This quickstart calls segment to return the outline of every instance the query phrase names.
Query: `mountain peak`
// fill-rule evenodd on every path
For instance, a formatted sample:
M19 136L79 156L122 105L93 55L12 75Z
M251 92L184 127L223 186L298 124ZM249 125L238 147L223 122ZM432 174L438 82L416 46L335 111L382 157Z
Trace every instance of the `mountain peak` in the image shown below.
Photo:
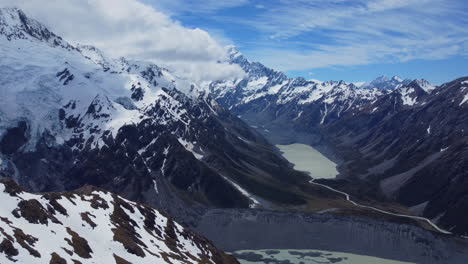
M385 75L383 75L376 78L376 79L369 83L367 83L361 86L362 88L366 88L370 89L375 88L383 90L393 90L408 84L412 81L408 79L403 79L395 74L392 78L389 78Z
M396 75L395 74L392 78L392 80L399 82L403 82L403 79Z
M420 86L426 93L429 93L436 88L436 87L427 81L428 80L422 79L417 79L413 81Z
M237 47L233 45L228 45L230 46L226 46L226 48L228 55L231 60L233 60L240 56L243 56L241 52L237 49Z
M24 40L33 40L45 42L52 46L58 46L69 49L73 48L59 36L50 31L46 26L35 20L28 17L21 9L15 7L13 8L0 8L0 36L3 35L9 41L21 39Z
M389 79L386 75L382 75L378 77L372 82L375 82L380 81L380 82L384 81L388 81Z

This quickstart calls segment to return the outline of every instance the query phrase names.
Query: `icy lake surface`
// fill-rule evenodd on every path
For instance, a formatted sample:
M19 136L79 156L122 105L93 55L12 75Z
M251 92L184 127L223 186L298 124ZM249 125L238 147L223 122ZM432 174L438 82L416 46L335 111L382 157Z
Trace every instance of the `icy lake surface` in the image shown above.
M408 262L403 262L379 258L345 253L314 250L245 250L232 253L238 259L241 264L258 264L262 263L277 264L305 264L314 263L327 264L331 263L338 264L412 264Z
M327 158L318 151L312 147L308 145L302 144L292 144L290 145L276 145L281 151L283 156L290 162L294 165L294 169L307 172L315 179L322 178L330 179L335 178L338 173L335 163Z

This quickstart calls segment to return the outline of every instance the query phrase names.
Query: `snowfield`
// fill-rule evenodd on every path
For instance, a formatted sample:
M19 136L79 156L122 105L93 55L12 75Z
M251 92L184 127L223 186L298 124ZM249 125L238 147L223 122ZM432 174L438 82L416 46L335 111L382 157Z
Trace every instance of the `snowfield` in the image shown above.
M109 131L115 136L120 128L127 124L137 124L149 117L148 111L156 106L162 107L165 112L164 118L157 119L152 116L153 120L162 124L179 122L186 126L191 125L184 102L169 93L176 89L193 99L199 96L198 90L195 85L177 77L167 70L152 63L128 60L124 58L114 59L107 57L95 47L82 45L73 46L56 36L39 23L26 17L19 9L0 9L0 16L0 75L1 93L0 115L1 119L0 130L0 139L8 127L14 127L20 120L27 120L31 137L26 148L33 149L39 137L46 131L56 138L59 144L73 139L81 142L75 148L81 149L86 145L101 147L105 144L101 139L105 131Z

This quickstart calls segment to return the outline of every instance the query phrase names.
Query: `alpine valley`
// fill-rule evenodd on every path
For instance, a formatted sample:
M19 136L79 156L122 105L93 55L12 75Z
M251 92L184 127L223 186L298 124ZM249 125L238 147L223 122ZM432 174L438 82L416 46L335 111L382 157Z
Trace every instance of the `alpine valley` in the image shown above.
M294 78L247 59L234 47L229 47L229 63L239 65L245 72L245 78L205 83L193 82L153 63L122 58L110 58L94 46L71 44L17 8L0 8L0 189L0 263L239 263L234 257L224 252L267 249L309 249L348 253L414 263L466 263L468 254L468 177L468 76L436 87L426 81L381 77L372 82L358 85L341 81L324 82ZM275 145L293 143L308 144L339 165L337 179L319 179L295 169Z

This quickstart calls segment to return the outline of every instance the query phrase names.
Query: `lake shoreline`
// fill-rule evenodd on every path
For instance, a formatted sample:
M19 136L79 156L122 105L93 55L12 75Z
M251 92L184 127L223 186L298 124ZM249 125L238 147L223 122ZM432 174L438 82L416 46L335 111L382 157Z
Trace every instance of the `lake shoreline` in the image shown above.
M276 263L281 264L286 263L295 264L306 263L303 261L307 261L307 263L340 264L340 263L345 264L354 263L359 264L363 263L388 264L412 264L415 262L405 262L386 259L363 255L359 255L341 252L326 251L318 250L306 250L284 249L265 249L263 250L245 250L237 251L232 253L239 261L242 264L252 264L269 263L274 264Z

